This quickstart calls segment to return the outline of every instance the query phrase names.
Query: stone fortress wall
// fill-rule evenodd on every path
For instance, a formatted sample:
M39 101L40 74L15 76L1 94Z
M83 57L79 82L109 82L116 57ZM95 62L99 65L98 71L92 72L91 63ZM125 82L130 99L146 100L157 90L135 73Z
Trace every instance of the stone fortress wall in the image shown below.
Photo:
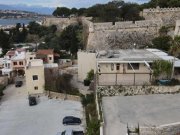
M158 8L150 9L144 9L142 13L142 14L145 19L145 20L133 22L132 21L120 22L115 22L114 26L112 22L102 23L93 23L89 21L90 20L86 21L83 18L83 23L86 29L86 34L87 32L88 36L86 43L86 49L88 50L92 50L96 49L100 50L115 49L139 48L143 48L147 46L153 44L151 43L152 39L153 39L159 35L159 29L163 26L175 26L175 24L176 20L180 20L180 8L162 8L156 7Z
M68 26L71 25L77 24L78 23L77 18L63 18L49 17L50 18L45 18L43 22L44 27L45 26L56 25L58 29L58 30L62 30Z
M116 22L113 26L112 22L104 23L93 23L89 21L85 21L83 26L86 26L86 30L88 31L89 31L87 41L87 48L85 49L96 49L100 50L107 49L117 49L121 48L123 49L130 48L134 48L134 44L137 44L136 48L142 48L148 44L150 44L151 40L155 37L159 35L159 30L162 26L163 24L161 20L144 20L142 21L138 21L134 22L130 21L126 22ZM87 26L89 26L88 30L87 30Z
M156 7L158 8L148 9L144 9L141 14L145 19L145 20L133 22L131 21L120 22L116 22L113 24L112 22L100 23L95 23L91 22L91 17L71 18L57 18L53 17L45 19L43 25L48 26L53 24L57 26L59 30L62 30L68 26L73 24L77 24L79 20L82 22L83 26L83 37L85 45L87 50L93 50L97 49L99 50L116 49L139 48L143 48L147 46L152 44L151 42L155 37L159 36L159 29L163 26L175 26L175 24L176 20L180 20L180 8L162 8ZM175 31L171 32L170 36L174 36L173 34L177 35L180 34L180 27L177 27Z
M180 18L180 7L176 8L162 8L156 7L158 8L145 9L143 10L142 15L145 19L146 20L158 19L162 19L164 25L172 25L174 26L176 22L176 20L179 20Z

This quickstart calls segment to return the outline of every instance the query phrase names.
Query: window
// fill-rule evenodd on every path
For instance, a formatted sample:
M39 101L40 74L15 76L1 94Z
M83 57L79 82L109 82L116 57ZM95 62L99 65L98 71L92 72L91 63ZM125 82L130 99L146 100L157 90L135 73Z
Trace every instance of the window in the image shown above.
M131 63L129 64L128 62L128 70L133 70L134 69L135 70L139 70L139 63ZM132 67L131 68L131 66L132 66ZM133 66L133 69L132 68Z
M114 69L114 64L111 64L111 71L115 70Z
M118 64L120 63L116 64L116 70L120 70L120 64Z
M30 57L30 61L31 60L34 58Z
M38 75L33 75L33 80L38 80Z
M49 60L52 60L52 57L49 57Z
M23 62L21 61L20 60L19 65L23 65Z
M17 62L13 62L13 65L17 65Z
M35 85L34 90L38 90L38 86L36 86Z
M10 63L8 63L8 68L10 68Z

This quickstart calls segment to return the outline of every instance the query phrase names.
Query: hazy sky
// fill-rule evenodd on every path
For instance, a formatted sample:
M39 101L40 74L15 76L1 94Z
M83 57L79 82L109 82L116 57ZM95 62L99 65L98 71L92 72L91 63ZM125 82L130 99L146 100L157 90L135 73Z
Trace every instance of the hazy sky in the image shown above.
M33 5L33 6L35 5L47 7L55 7L59 6L57 7L65 6L70 8L74 7L78 8L83 7L88 7L93 5L97 3L106 3L112 0L0 0L0 4L5 4L12 5L23 4L31 6ZM124 1L129 2L133 2L142 3L147 2L150 0L124 0Z

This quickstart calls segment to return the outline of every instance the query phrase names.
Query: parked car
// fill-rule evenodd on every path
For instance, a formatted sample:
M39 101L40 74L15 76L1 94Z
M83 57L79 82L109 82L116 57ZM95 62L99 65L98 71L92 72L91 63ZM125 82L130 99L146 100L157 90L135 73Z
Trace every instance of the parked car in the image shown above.
M59 132L55 135L84 135L83 131L76 131L69 129L67 130L66 130L62 132Z
M66 125L80 125L81 123L81 119L73 116L67 116L63 118L63 124Z
M37 104L36 97L30 96L29 97L29 105L32 106Z
M21 87L23 83L22 81L16 81L15 83L15 87Z

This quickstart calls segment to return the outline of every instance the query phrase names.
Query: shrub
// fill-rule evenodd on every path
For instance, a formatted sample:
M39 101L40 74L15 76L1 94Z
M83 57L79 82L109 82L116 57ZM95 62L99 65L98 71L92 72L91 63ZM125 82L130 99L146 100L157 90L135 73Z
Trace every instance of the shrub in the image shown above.
M84 81L84 86L89 86L91 82L90 80L86 79Z
M1 85L0 86L0 96L3 96L4 95L3 91L5 88L5 86Z
M87 76L87 80L91 80L90 81L94 79L94 70L92 69L88 72Z

